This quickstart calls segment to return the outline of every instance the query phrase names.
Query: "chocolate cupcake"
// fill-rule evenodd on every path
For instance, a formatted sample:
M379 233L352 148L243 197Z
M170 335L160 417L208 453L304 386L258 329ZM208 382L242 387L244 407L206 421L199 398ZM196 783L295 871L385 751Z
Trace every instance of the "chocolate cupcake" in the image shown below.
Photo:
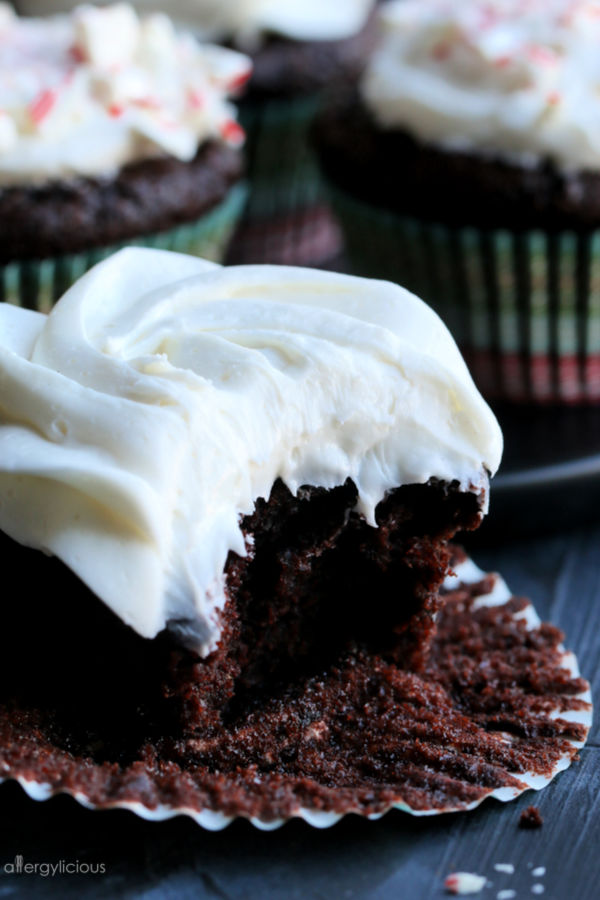
M243 132L227 99L250 74L251 62L242 54L216 46L200 45L192 35L176 33L169 19L159 14L141 18L126 3L105 8L83 7L68 15L42 19L19 19L5 3L0 5L0 294L3 300L44 310L86 269L124 243L138 243L222 258L244 203L242 146Z
M488 396L535 403L592 403L600 400L600 308L597 303L600 260L600 133L596 126L600 16L596 2L483 2L472 0L455 5L442 0L404 1L382 7L380 44L358 88L333 97L315 132L321 159L343 221L352 262L358 272L398 279L431 302L453 331L481 388Z
M254 0L242 4L236 0L178 0L167 7L177 24L193 29L202 42L208 40L241 50L252 58L255 69L239 105L241 122L247 134L246 148L250 193L243 220L232 247L230 261L238 263L266 262L297 265L315 265L335 260L342 250L342 236L321 181L319 168L308 136L325 86L355 80L363 69L373 45L374 32L371 12L378 0L331 0L326 4L296 0ZM141 11L165 8L165 0L137 0L134 5ZM33 0L21 0L19 8L28 13L36 13L47 4ZM53 0L53 9L74 8L77 0Z

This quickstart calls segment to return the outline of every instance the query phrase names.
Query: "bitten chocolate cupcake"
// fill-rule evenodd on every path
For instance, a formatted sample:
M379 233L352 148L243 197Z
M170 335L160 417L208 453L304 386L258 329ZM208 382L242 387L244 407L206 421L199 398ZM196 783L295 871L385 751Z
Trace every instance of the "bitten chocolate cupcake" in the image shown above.
M125 807L153 821L184 813L208 828L221 828L239 815L268 830L296 816L323 828L351 812L375 818L394 807L419 815L471 809L489 796L508 801L529 787L540 788L577 757L592 720L589 690L557 629L541 623L527 599L513 597L500 576L486 575L447 542L458 530L476 528L487 510L489 479L501 460L502 438L497 421L476 389L448 331L430 308L397 285L303 268L253 266L221 267L183 255L132 247L104 261L75 284L47 315L0 303L0 551L7 580L15 572L24 602L5 603L0 634L0 780L14 778L36 799L66 791L90 808Z
M67 15L40 19L18 18L7 4L0 4L0 288L2 299L39 309L47 309L72 281L96 261L127 241L221 258L244 203L242 154L243 130L228 99L248 77L252 66L247 56L218 46L200 45L193 35L176 32L168 17L158 13L140 18L128 3L103 8L84 6Z
M459 4L438 0L402 0L381 7L379 47L358 87L332 99L316 130L319 151L342 217L353 264L359 272L397 279L427 298L444 317L464 351L478 383L487 395L518 401L583 403L600 401L600 99L600 2L537 1L527 2L467 0Z

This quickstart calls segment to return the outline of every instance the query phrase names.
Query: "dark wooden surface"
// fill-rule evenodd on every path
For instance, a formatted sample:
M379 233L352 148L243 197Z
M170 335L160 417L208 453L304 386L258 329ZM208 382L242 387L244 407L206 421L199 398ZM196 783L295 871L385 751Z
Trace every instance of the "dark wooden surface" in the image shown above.
M44 803L31 802L14 783L0 786L0 900L6 897L140 897L156 900L195 898L366 898L424 900L445 896L442 879L453 870L469 870L485 875L493 882L478 896L495 899L500 890L514 889L518 900L538 896L530 890L536 882L545 885L544 900L597 900L600 893L600 732L596 723L589 742L577 763L540 794L529 792L511 805L488 801L475 812L419 820L396 812L375 823L349 818L332 829L320 832L295 822L274 833L260 833L242 821L217 834L206 833L184 818L161 824L146 823L125 812L96 813L84 810L66 796ZM600 531L599 525L563 535L478 548L476 560L483 567L501 571L514 591L531 596L540 614L560 624L567 632L567 645L577 651L582 669L600 697ZM21 853L25 862L71 862L104 863L106 876L75 875L50 877L5 874L3 867ZM518 829L519 812L533 802L545 816L543 828L529 832ZM495 872L495 863L512 863L516 871L511 875ZM545 877L534 878L532 868L546 866Z

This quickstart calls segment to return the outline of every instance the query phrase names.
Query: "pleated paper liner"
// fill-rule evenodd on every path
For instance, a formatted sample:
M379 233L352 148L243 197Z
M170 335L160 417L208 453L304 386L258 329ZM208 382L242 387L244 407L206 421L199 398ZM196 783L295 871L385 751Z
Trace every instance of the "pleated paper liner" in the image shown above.
M486 396L516 402L551 404L584 404L600 402L600 231L547 233L538 230L526 232L453 227L414 220L367 204L332 186L333 203L342 224L350 263L356 274L397 281L430 303L446 322L464 354L476 382Z
M252 100L243 100L240 104L240 120L247 134L245 146L250 193L243 219L234 237L229 256L232 264L266 263L292 265L323 265L341 253L341 232L329 205L329 198L322 181L316 156L310 144L309 134L319 103L319 94L309 96Z
M385 667L385 677L364 702L382 705L381 735L368 752L370 771L356 773L365 782L361 796L374 820L393 808L419 816L472 809L489 797L508 802L526 790L543 788L575 759L589 732L592 713L589 685L580 678L576 657L563 648L558 630L541 622L529 600L513 597L500 575L485 575L468 558L460 557L445 585L446 601L438 620L439 630L428 669L422 676ZM275 813L287 776L276 768L253 763L250 779L244 779L239 743L230 769L182 768L175 758L151 762L141 759L102 763L75 755L65 735L44 726L42 714L9 704L3 707L5 743L0 749L1 779L17 779L31 798L41 800L65 792L90 809L124 808L148 820L160 821L184 814L208 830L219 830L241 815L263 831L277 828L292 818L301 818L315 827L329 827L348 813L365 813L351 785L315 787L315 803L298 784L297 801L282 816ZM321 751L335 766L337 741L360 726L360 716L342 726L329 743L327 722L311 723L311 740L322 741ZM247 796L239 795L239 809L219 803L228 780L244 787ZM259 815L244 812L245 802L252 791L264 801ZM440 722L454 735L440 742ZM390 705L391 684L403 695ZM260 712L262 727L268 727L268 713Z
M232 234L242 212L247 194L246 184L238 184L228 192L223 201L194 222L183 224L166 231L143 236L111 246L95 248L90 251L39 260L30 260L0 265L0 300L42 312L47 312L69 287L94 265L126 245L135 245L187 253L217 262L223 261Z

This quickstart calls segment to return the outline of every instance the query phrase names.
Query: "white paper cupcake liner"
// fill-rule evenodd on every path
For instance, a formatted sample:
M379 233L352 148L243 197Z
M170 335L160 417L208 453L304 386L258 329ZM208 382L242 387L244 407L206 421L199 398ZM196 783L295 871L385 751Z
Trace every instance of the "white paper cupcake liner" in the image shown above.
M475 801L468 805L438 807L429 809L414 809L400 798L381 812L366 816L358 809L349 809L341 813L298 807L289 817L266 821L256 817L249 817L249 821L258 829L266 831L277 829L291 819L301 819L315 828L328 828L350 813L357 813L375 821L394 808L418 817L474 809L489 797L505 802L515 799L528 789L539 790L547 786L555 776L569 767L577 750L585 744L592 721L592 699L589 687L581 693L568 699L580 701L580 709L561 711L559 707L550 714L550 718L576 723L584 729L584 740L568 740L572 752L563 754L556 762L550 774L544 775L533 773L512 773L520 784L491 789L485 792ZM236 818L211 809L195 809L184 806L157 805L152 808L140 802L120 801L99 805L92 802L84 793L57 788L42 781L29 780L11 773L6 765L0 782L11 779L18 781L28 796L35 800L46 800L58 794L67 793L83 806L89 809L125 808L146 820L158 822L182 815L192 818L197 824L210 831L220 831ZM460 590L461 586L477 584L486 579L486 590L473 602L472 611L485 607L503 606L513 597L504 580L497 574L487 575L467 558L456 567L456 572L445 580L444 587L447 592ZM529 632L537 629L542 623L532 604L528 604L513 615L513 619L523 619ZM580 677L577 657L561 645L557 648L561 656L561 668L574 678Z

